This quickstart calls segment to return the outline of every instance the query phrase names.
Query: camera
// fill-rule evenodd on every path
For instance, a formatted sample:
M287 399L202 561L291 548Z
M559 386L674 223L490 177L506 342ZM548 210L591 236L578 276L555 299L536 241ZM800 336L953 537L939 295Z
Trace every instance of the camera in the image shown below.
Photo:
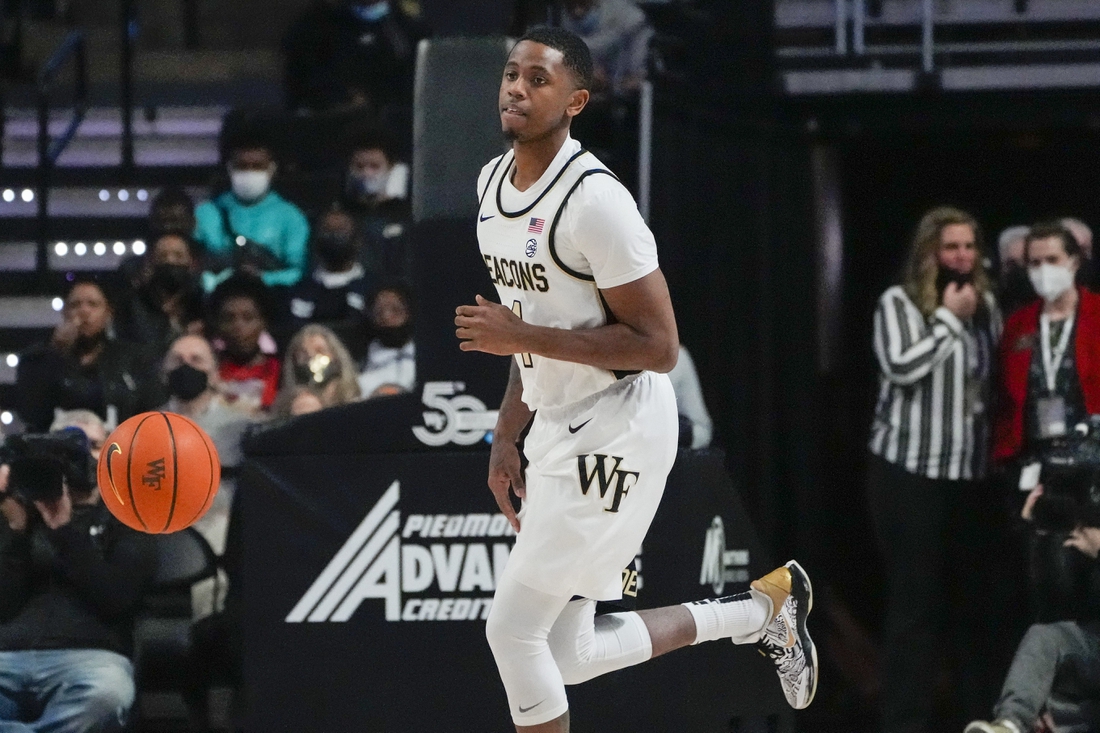
M61 498L64 484L77 493L88 493L95 485L95 469L87 437L80 428L67 428L53 433L16 435L7 437L0 449L0 464L10 465L8 492L28 505L36 501L54 502Z
M1065 436L1051 440L1041 451L1043 495L1036 503L1033 514L1034 522L1039 529L1051 532L1068 533L1078 526L1100 527L1100 415L1091 415L1087 421L1077 425L1073 431Z

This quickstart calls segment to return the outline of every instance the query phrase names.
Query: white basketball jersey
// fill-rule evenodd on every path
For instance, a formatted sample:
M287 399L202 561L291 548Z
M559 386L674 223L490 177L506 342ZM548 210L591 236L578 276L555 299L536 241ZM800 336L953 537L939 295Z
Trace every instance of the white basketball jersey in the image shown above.
M584 329L606 325L613 317L602 298L599 290L633 281L657 269L656 245L628 191L594 156L569 137L541 179L522 193L510 184L515 160L511 151L486 165L479 179L480 208L477 228L481 253L501 301L527 323L562 329ZM520 353L516 357L522 379L524 402L532 409L564 406L604 389L623 376L603 368Z

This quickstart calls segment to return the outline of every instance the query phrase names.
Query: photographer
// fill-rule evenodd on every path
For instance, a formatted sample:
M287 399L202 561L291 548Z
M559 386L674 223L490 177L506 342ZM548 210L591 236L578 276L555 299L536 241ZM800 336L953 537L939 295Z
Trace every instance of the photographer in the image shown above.
M155 571L156 553L153 538L128 529L111 516L99 500L86 440L81 431L71 429L47 436L14 436L4 446L4 465L0 465L0 729L6 733L85 733L122 730L135 696L130 654L133 617L145 587Z
M1035 729L1038 722L1054 733L1083 733L1100 729L1100 617L1096 613L1097 596L1093 585L1092 610L1077 620L1032 625L1020 643L1005 681L1000 698L993 710L993 722L975 721L966 726L965 733L1027 733ZM1080 526L1073 530L1063 545L1091 559L1094 583L1100 551L1100 527Z
M1017 311L1007 322L1000 350L1001 377L999 406L994 425L994 459L1002 465L1024 464L1018 487L1033 490L1024 509L1025 520L1037 519L1039 532L1029 532L1033 599L1040 619L1058 620L1074 615L1079 604L1081 567L1080 555L1065 552L1061 544L1078 523L1066 507L1084 476L1076 477L1072 469L1075 445L1087 445L1075 437L1073 427L1100 413L1100 296L1074 284L1083 259L1079 243L1059 222L1047 222L1033 227L1024 245L1029 277L1041 299ZM1051 462L1056 456L1065 470ZM1045 497L1039 480L1048 485Z

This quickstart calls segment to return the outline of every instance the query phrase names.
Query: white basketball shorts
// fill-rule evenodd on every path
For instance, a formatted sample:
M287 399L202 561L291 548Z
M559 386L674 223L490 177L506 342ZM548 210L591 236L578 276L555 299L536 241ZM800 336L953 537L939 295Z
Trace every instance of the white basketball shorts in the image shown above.
M621 379L602 391L567 406L537 410L523 450L529 462L526 473L526 496L519 514L521 528L504 572L522 584L555 596L581 596L595 600L619 600L622 596L622 572L639 551L663 495L666 479L677 454L678 421L674 391L666 374L643 372Z

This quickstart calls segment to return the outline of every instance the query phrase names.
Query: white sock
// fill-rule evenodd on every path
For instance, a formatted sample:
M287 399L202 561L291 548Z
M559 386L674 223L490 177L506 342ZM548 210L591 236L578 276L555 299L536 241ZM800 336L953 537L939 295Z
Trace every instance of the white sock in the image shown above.
M735 644L754 643L760 639L764 629L774 616L773 604L769 596L753 589L736 595L698 601L683 604L693 616L696 628L696 638L693 644L727 638L731 638Z

